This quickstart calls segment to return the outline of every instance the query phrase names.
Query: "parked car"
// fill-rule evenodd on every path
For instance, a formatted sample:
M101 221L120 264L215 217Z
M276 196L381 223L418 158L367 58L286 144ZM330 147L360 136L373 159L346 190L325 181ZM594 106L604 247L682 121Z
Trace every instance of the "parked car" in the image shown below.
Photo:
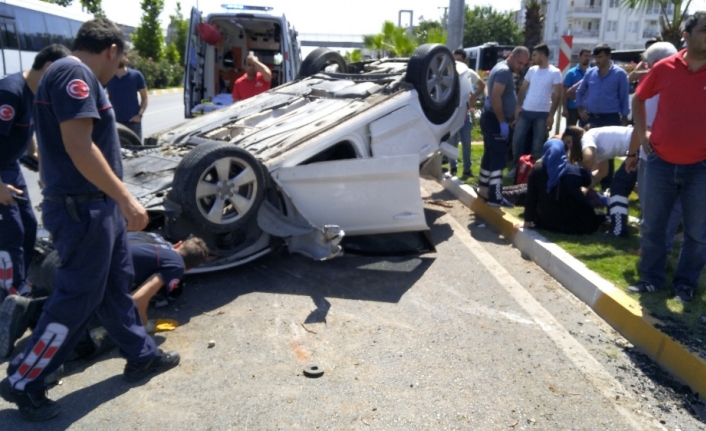
M443 140L462 126L471 89L466 65L455 62L451 52L443 45L429 44L419 47L409 59L392 58L347 64L337 52L319 47L302 62L300 79L146 138L146 146L124 151L124 181L150 214L150 228L175 241L193 234L204 238L218 259L194 271L206 271L241 264L268 253L274 247L286 246L288 250L322 260L340 255L342 237L410 232L429 238L421 199L419 179L420 167L438 153Z

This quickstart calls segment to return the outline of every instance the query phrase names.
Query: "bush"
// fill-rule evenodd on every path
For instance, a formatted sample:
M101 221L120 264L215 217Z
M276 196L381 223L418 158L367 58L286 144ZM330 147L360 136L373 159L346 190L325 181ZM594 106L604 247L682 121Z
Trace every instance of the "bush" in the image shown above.
M184 69L181 64L175 63L166 58L156 61L149 57L145 58L140 56L138 52L134 51L129 54L128 66L139 71L144 75L146 83L148 89L156 89L174 87L182 86L183 80Z

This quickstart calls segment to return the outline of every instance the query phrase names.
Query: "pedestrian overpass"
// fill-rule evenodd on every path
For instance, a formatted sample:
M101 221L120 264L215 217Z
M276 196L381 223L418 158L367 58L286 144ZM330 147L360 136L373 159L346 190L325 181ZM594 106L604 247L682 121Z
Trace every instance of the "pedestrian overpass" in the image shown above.
M298 37L300 45L303 47L315 47L338 48L364 48L363 40L363 36L359 34L326 34L304 33L299 33Z

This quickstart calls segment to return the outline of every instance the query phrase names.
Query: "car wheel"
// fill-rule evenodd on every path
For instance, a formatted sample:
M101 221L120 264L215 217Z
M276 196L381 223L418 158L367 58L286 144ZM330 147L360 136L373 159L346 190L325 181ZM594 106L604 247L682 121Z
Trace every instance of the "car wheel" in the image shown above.
M233 231L242 226L256 214L264 198L265 183L262 165L248 152L228 143L211 142L201 144L185 156L177 167L170 197L181 206L186 219L207 231L213 233L224 233Z
M303 78L315 75L315 74L326 71L337 73L347 73L347 65L343 57L338 52L325 48L318 48L314 50L305 58L300 67L299 74L299 78Z
M142 141L137 134L135 134L132 130L120 123L116 123L118 135L120 143L121 148L138 147L143 145Z
M451 118L459 104L459 84L454 57L448 48L439 44L424 44L415 50L408 63L406 74L406 81L412 84L418 92L421 106L427 118L434 124L443 124Z

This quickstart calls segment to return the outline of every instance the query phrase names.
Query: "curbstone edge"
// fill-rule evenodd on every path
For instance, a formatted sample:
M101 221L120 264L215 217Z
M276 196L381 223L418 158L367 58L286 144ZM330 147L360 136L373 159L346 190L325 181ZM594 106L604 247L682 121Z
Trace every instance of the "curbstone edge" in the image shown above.
M525 254L573 294L585 303L618 332L676 378L691 387L693 391L702 395L706 394L706 361L696 354L692 354L687 348L658 329L655 325L662 323L645 312L640 304L620 289L591 270L556 244L550 242L536 231L515 228L521 221L497 208L490 207L483 200L478 198L474 190L455 177L444 177L439 183L472 211L491 225L512 242L519 251Z

